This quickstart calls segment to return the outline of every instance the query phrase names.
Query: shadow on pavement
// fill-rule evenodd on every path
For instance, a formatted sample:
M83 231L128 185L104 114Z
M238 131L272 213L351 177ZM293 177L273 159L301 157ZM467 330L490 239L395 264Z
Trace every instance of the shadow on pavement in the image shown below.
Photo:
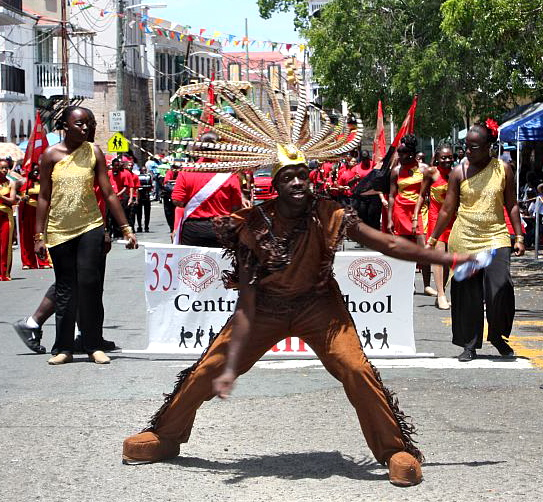
M388 480L388 473L385 467L368 457L358 461L337 451L329 452L288 453L275 455L267 455L247 457L237 460L214 461L193 457L179 457L166 463L184 467L229 473L234 476L224 482L228 484L235 484L251 478L266 477L274 477L291 480L306 479L325 479L334 476L339 476L355 480L374 481ZM469 462L433 462L425 463L422 468L461 465L472 467L478 467L499 464L506 461L473 461ZM382 472L372 472L378 469Z

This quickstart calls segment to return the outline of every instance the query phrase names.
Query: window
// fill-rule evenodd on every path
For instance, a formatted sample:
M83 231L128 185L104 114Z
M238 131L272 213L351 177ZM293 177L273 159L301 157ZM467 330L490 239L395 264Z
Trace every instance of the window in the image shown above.
M16 132L16 124L14 119L11 120L10 133L10 140L12 143L16 143L16 137L17 139Z
M27 137L30 138L32 131L32 121L30 120L28 120L27 131Z
M49 63L53 62L53 38L52 33L44 30L36 30L36 59L38 63Z
M21 118L19 126L19 142L23 141L25 138L25 131L24 126L24 122Z
M228 66L228 80L235 81L240 81L240 65L236 63L230 63Z

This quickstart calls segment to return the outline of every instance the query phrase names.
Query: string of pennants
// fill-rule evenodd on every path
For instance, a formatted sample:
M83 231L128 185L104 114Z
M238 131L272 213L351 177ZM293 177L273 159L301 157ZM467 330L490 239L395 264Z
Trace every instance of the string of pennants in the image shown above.
M184 40L191 41L198 41L210 46L217 42L225 45L236 46L243 48L247 46L254 48L271 48L272 51L285 49L289 51L293 48L303 52L308 45L301 43L290 43L258 40L224 33L216 30L208 30L204 28L200 28L197 33L188 32L190 27L177 25L172 29L164 26L170 23L164 19L156 18L135 12L131 12L131 16L137 17L129 22L129 26L132 27L136 25L142 30L149 34L153 33L159 36L180 42ZM86 10L91 8L98 9L100 17L110 16L123 17L127 15L102 9L84 0L72 0L70 4L74 7L79 7L79 10Z

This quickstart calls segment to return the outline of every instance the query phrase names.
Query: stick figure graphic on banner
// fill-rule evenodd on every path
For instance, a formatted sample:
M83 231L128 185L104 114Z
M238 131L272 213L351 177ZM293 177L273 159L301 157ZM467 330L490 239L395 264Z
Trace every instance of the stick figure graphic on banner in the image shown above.
M369 344L370 349L373 349L373 346L371 342L371 334L369 329L366 325L366 329L361 332L361 334L365 341L363 348L366 348Z
M189 331L185 331L185 327L183 325L180 332L180 338L179 347L183 346L183 347L187 348L186 341L186 339L188 339L192 338L193 334L193 333Z
M195 343L193 347L194 348L198 346L203 347L201 340L204 334L204 330L200 327L198 327L195 334L196 338Z
M382 340L382 343L380 349L384 349L385 344L387 348L390 348L388 342L388 333L386 327L384 327L382 333L375 333L374 335L374 339L378 340Z

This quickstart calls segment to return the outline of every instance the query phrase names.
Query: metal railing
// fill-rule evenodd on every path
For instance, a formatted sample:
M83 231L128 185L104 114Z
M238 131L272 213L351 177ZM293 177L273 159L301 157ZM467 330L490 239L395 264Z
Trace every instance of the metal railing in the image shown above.
M55 95L63 95L63 84L62 67L61 63L36 63L36 85L37 89L36 93L48 97ZM69 98L77 97L92 98L94 90L93 71L91 67L74 63L69 63L68 71L69 75Z

